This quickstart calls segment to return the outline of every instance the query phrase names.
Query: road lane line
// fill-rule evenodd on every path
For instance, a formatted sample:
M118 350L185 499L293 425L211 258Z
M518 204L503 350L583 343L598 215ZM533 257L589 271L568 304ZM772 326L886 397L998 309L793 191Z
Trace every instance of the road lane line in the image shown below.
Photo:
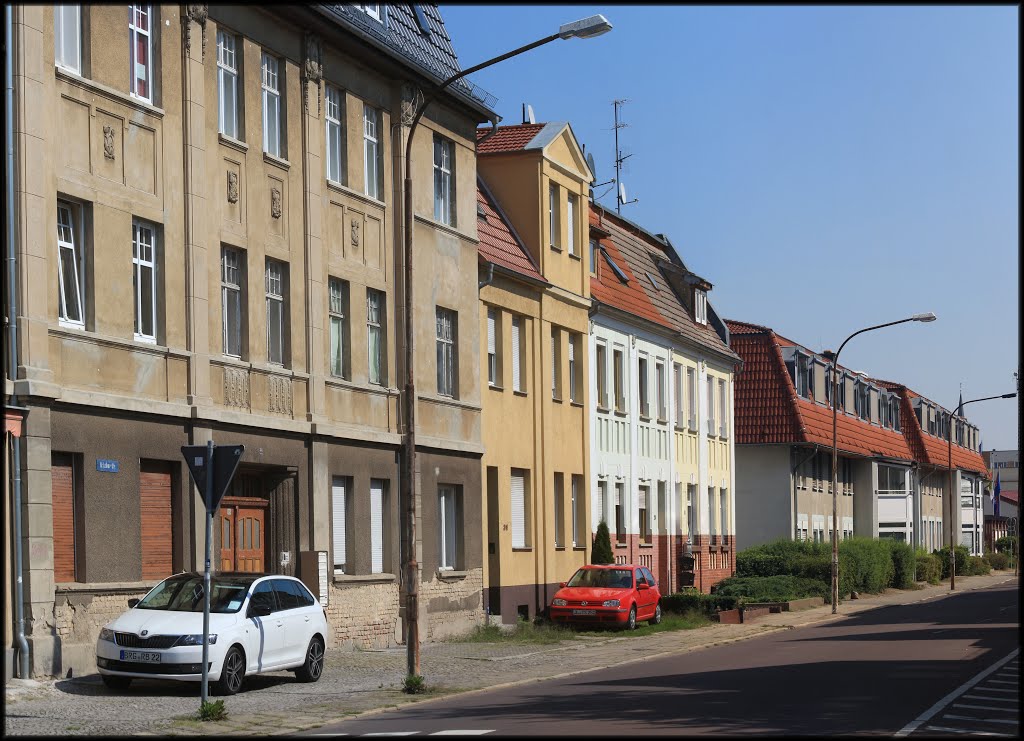
M372 736L406 736L415 735L419 731L393 731L389 732L375 732L360 734L365 737Z
M941 699L918 718L908 724L894 735L898 737L907 736L924 723L928 721L940 711L965 692L973 687L991 674L997 671L1009 662L1016 658L1019 653L1019 648L1015 648L1010 654L977 675Z
M1008 725L1019 725L1018 720L1006 720L987 718L979 718L975 716L966 716L947 714L942 716L943 720L947 719L964 720L987 723L996 723Z
M953 703L952 707L960 707L973 709L990 710L1006 712L1017 712L1017 708L1013 707L1003 707L987 706L958 703Z
M983 695L970 694L966 694L962 696L967 699L986 700L986 701L1016 703L1017 702L1017 698L1007 698L991 697Z
M1015 680L1013 681L997 679L991 679L989 682L997 684L1006 684L1015 685L1019 683Z
M457 736L482 735L493 732L494 729L480 730L458 729L454 730L446 730L435 732L428 735L435 736Z
M1012 737L1012 734L993 732L978 731L966 729L960 729L930 725L925 727L925 730L930 730L966 734L989 736Z
M1008 693L1013 694L1017 694L1017 690L1013 689L993 687L986 687L984 691L995 692Z

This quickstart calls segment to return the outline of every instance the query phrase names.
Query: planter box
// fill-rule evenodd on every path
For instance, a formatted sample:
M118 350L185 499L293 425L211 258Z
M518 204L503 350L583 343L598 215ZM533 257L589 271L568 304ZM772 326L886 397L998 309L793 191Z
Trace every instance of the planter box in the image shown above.
M741 623L753 622L757 618L775 612L779 612L782 610L773 610L770 606L764 605L748 605L741 608Z
M742 622L741 611L738 609L732 609L728 610L723 610L718 612L716 616L718 622L725 624L739 624Z
M789 602L767 602L763 603L747 603L743 608L747 610L756 609L763 609L770 613L779 613L789 610Z
M824 598L820 597L810 597L801 599L788 601L786 609L788 611L796 611L808 609L821 606L825 604Z

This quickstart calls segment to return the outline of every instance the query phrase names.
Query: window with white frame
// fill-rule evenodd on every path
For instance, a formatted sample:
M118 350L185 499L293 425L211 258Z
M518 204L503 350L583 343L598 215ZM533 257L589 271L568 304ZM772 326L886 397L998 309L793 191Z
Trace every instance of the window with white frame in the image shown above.
M699 531L699 513L697 501L697 484L687 484L687 497L686 501L687 513L686 521L687 525L687 531L691 544Z
M727 411L728 403L727 387L725 379L719 379L718 384L718 408L719 434L721 438L726 438L728 434L728 415Z
M684 401L683 394L682 365L678 363L673 363L673 391L675 403L675 417L674 422L676 427L681 429L684 424Z
M155 229L151 224L135 219L133 223L133 282L135 302L134 336L136 340L151 343L156 343L156 305L157 299L156 252L157 248Z
M809 522L808 516L805 514L797 514L796 533L796 539L804 541L808 540L809 530L808 526Z
M363 11L366 15L379 23L383 23L382 9L380 4L356 4L356 7Z
M239 140L238 117L238 64L236 54L236 37L226 31L218 30L217 35L218 115L218 129L220 133Z
M85 258L82 240L82 209L79 205L64 201L58 201L57 207L58 271L59 300L58 313L59 321L61 325L84 329L84 266Z
M55 63L59 66L78 74L82 74L81 43L81 5L56 5L54 9L55 31L54 43L55 51Z
M564 494L564 474L556 471L554 474L553 498L554 510L553 526L554 524L554 546L557 548L563 548L565 544L564 533L564 513L565 509Z
M596 275L597 271L597 256L598 242L596 238L591 238L589 241L589 273Z
M434 218L437 222L455 227L453 189L453 143L449 140L435 134L433 142L434 148Z
M709 435L714 435L717 433L715 417L715 406L714 402L715 396L715 379L709 375L707 377L707 393L705 401L705 411L707 419L707 431Z
M527 483L527 472L523 469L512 468L511 473L511 504L512 548L524 548L529 547L529 502L526 489Z
M626 408L626 404L624 384L624 354L622 349L616 348L613 351L613 379L615 402L615 411L620 412L624 412Z
M148 102L152 102L152 80L153 76L151 27L153 8L149 5L134 5L129 5L130 67L130 92L132 96Z
M569 255L577 255L575 232L577 213L577 196L573 194L569 194L567 198L567 250Z
M524 371L525 353L524 344L525 338L523 316L513 316L511 323L511 343L512 357L513 391L526 392L525 381L526 375Z
M572 473L571 478L571 507L572 547L583 547L582 535L585 531L585 508L582 500L582 496L584 484L584 476Z
M282 157L281 136L281 111L279 73L279 60L264 52L262 56L261 70L262 84L263 147L263 151L275 157Z
M717 511L715 497L715 487L709 486L707 490L707 510L709 526L709 533L712 538L712 542L716 541L719 530L717 519Z
M488 309L487 316L487 361L488 383L491 386L499 386L498 354L497 350L498 344L497 336L498 332L498 325L500 320L498 311L494 309Z
M437 394L444 396L455 397L457 392L456 348L457 342L457 313L437 306L436 313L436 345L437 367Z
M597 397L596 403L599 408L604 409L608 408L607 393L607 350L605 344L595 344L595 365Z
M597 523L604 522L608 526L608 518L609 510L607 498L607 481L597 481Z
M461 508L459 500L459 487L448 485L440 485L438 489L439 508L439 570L453 570L458 568L461 533L460 518Z
M570 384L570 402L579 403L582 401L581 394L582 379L581 364L577 362L578 352L578 346L581 341L581 336L577 333L569 333L568 342L568 368Z
M223 354L234 357L241 357L242 332L242 282L244 275L242 269L243 263L240 251L229 247L222 247L221 258L222 349Z
M650 417L650 406L648 380L648 362L646 356L639 356L638 361L637 370L639 414L642 417Z
M556 400L560 400L562 396L561 389L561 344L560 339L561 331L552 324L551 331L551 357L552 379L552 398Z
M282 365L284 361L286 334L285 305L286 268L282 262L267 258L265 268L265 285L268 362L273 364Z
M380 291L367 288L367 317L368 339L367 351L368 357L368 379L371 384L386 385L386 366L384 340L385 312L384 294Z
M622 482L615 482L615 494L614 507L616 544L625 544L626 540L626 507L624 491L625 487Z
M813 541L817 543L824 542L824 535L825 531L824 524L824 515L813 515L812 522L813 525L812 532Z
M687 396L688 426L690 431L696 432L698 428L697 417L697 377L695 368L687 367L686 371L687 381Z
M560 231L558 208L558 186L554 183L549 183L549 243L552 248L559 248Z
M372 106L364 104L363 120L364 140L364 191L368 196L383 201L383 175L382 148L380 144L381 118L381 112Z
M665 421L667 417L666 390L665 381L665 368L663 362L656 362L655 367L655 392L658 417L659 421Z
M638 518L639 542L642 544L651 544L650 506L650 487L646 485L642 485L638 487Z
M345 185L347 179L344 164L345 153L344 128L344 97L342 92L334 86L326 85L326 109L325 113L326 129L326 175L328 180Z
M388 511L387 504L387 482L380 479L370 479L370 530L371 552L371 573L375 574L384 573L386 564L386 537L387 531L385 515Z
M346 379L350 379L349 286L349 282L329 276L329 311L330 333L330 370L332 375Z
M341 476L333 476L332 481L332 531L333 563L335 572L345 574L347 569L348 555L349 529L351 525L350 510L351 506L349 492L351 488L351 479Z
M700 289L694 289L694 308L695 320L698 324L707 325L707 295L705 291Z
M729 529L729 508L728 489L724 488L720 488L719 493L719 508L721 533L724 535L728 533Z

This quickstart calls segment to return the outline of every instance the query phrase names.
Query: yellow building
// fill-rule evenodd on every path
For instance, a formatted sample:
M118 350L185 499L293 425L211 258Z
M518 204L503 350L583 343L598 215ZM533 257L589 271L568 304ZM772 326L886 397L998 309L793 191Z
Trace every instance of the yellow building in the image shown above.
M489 613L510 624L520 616L529 619L546 608L559 582L567 580L577 567L589 562L590 539L589 502L586 483L589 469L588 398L589 270L583 257L588 225L588 187L593 177L569 125L565 123L511 125L478 132L478 226L481 279L480 297L483 442L482 476L486 493L482 506L485 601Z

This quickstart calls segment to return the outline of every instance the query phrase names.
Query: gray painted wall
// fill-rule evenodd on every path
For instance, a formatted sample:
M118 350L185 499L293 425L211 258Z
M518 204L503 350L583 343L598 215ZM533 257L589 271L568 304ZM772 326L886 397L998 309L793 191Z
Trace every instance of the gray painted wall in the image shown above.
M794 518L792 510L792 482L790 470L790 445L735 445L735 499L736 547L737 551L772 540L791 537Z

